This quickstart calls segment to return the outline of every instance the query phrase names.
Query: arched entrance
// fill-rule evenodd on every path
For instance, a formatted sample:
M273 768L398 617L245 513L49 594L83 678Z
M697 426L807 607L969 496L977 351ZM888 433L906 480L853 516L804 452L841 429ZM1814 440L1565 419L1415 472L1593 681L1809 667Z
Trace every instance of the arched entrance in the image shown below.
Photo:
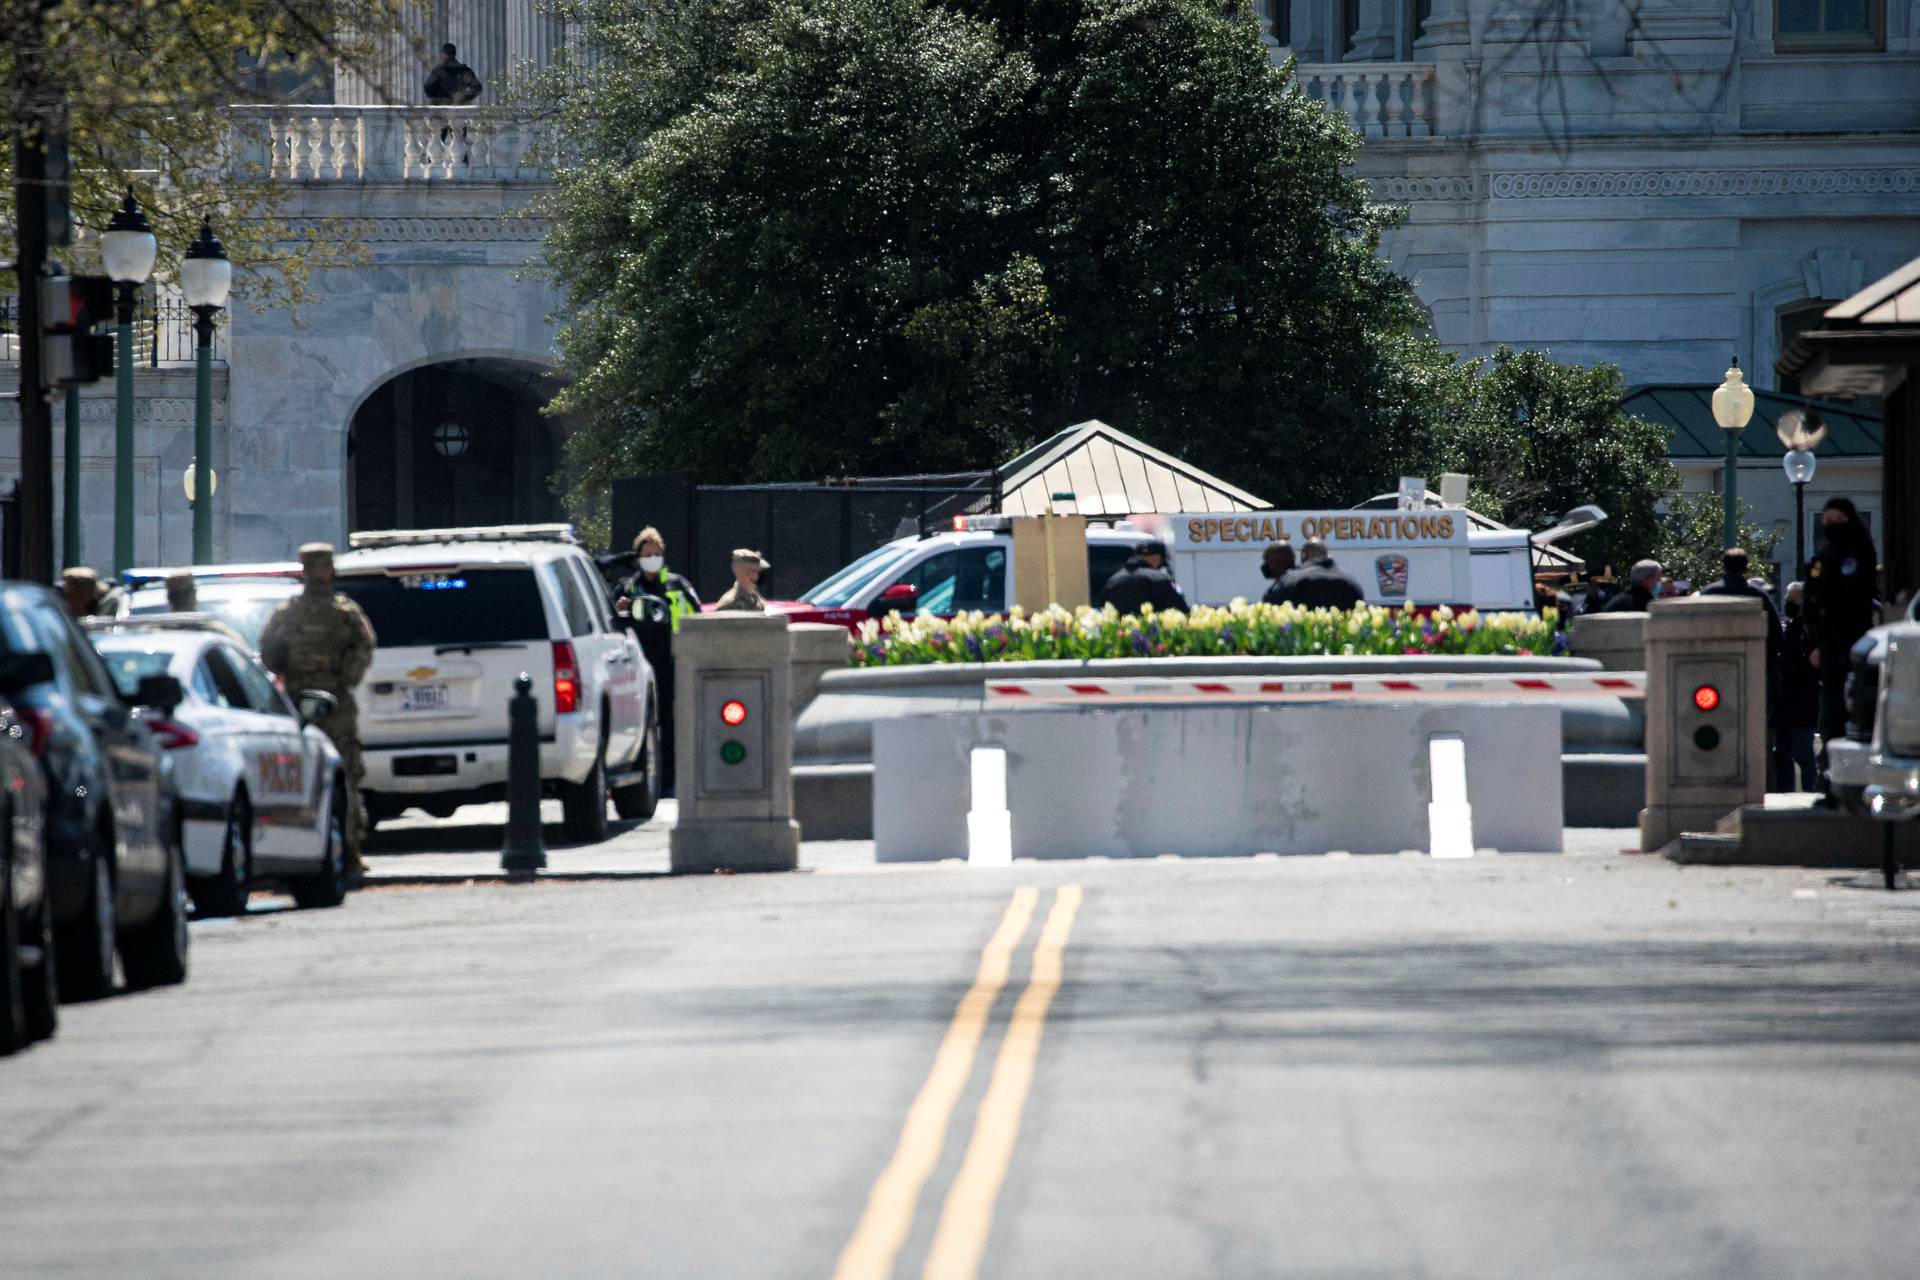
M558 388L550 373L539 365L502 358L476 357L437 363L399 374L378 388L354 414L349 443L349 529L428 528L560 520L562 507L551 483L560 455L560 427L540 411Z

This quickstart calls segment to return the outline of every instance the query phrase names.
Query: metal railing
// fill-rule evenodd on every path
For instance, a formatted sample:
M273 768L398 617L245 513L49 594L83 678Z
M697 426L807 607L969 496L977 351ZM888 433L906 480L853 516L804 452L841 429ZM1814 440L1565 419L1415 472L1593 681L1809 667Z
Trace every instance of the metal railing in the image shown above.
M295 105L233 106L228 112L237 157L271 178L292 181L543 181L547 178L546 131L539 122L500 117L474 107Z
M159 298L144 295L137 298L133 329L133 343L136 363L153 369L167 365L194 363L196 345L195 318L190 308L179 299ZM0 297L0 361L13 361L18 359L14 338L19 333L19 300L17 296ZM212 355L217 362L226 360L226 334L224 326L217 326L214 333Z

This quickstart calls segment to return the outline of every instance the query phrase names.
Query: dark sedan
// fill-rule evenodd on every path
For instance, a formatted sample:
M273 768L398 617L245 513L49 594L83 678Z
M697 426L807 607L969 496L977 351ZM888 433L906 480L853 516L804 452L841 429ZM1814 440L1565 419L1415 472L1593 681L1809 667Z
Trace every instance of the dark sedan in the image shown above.
M53 1034L57 1019L57 992L54 962L52 901L48 890L45 850L42 838L45 784L29 746L29 733L10 707L0 702L0 1003L0 1055L11 1053Z

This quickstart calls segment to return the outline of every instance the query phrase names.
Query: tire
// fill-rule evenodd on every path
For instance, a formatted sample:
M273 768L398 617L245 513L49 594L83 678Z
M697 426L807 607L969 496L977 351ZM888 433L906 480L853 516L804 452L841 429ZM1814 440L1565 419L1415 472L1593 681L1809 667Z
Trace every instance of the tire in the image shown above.
M349 871L346 854L347 795L337 784L330 798L327 822L323 834L323 863L320 872L291 880L290 889L297 905L303 908L331 908L343 904L349 889Z
M251 887L251 833L250 810L244 795L237 792L230 806L223 840L221 869L217 875L194 881L192 888L193 900L199 915L211 917L225 917L245 914Z
M166 848L167 871L161 904L151 919L122 931L119 940L121 959L130 990L180 984L187 978L189 944L188 905L183 852L177 835Z
M61 1000L68 1002L94 1000L113 994L116 945L115 911L111 856L114 844L110 837L96 836L93 847L88 853L89 881L81 914L56 935L57 970Z
M577 843L597 843L605 840L611 835L611 824L607 809L608 793L605 758L607 737L603 732L592 768L587 778L580 783L567 785L562 792L563 814L563 834L567 840Z
M32 1039L28 1024L21 959L19 951L20 936L12 889L12 869L10 860L0 858L0 1056L10 1055L26 1047Z
M43 885L39 915L35 929L36 941L41 953L41 962L37 969L23 972L23 991L29 1034L36 1040L50 1039L57 1030L59 995L51 892Z
M658 720L651 717L641 748L640 782L614 789L612 796L616 813L622 819L646 821L654 816L661 794Z

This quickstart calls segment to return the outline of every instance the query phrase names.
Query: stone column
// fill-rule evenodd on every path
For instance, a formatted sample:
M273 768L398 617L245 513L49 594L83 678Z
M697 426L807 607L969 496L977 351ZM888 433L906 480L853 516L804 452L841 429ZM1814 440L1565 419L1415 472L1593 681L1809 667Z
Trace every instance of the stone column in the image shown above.
M1654 601L1647 616L1646 765L1646 807L1640 815L1641 850L1655 853L1686 831L1713 832L1721 820L1744 805L1764 802L1769 741L1765 718L1767 618L1759 601L1734 597L1694 597Z
M1434 63L1434 131L1440 135L1464 135L1472 132L1476 105L1473 99L1478 87L1478 62L1474 59L1468 0L1433 0L1432 8L1421 32L1415 33L1412 49L1414 60Z
M508 66L508 39L507 0L450 0L447 11L448 40L458 47L460 60L472 68L485 87L481 101L485 103L499 100L497 90L503 89Z
M564 23L542 11L542 0L505 0L507 59L510 71L526 67L537 70L551 66L565 42Z
M363 58L335 65L335 101L342 105L407 105L424 103L424 81L432 63L438 59L440 45L447 41L447 17L443 10L425 0L411 0L402 8L397 30L374 38Z
M1395 0L1344 0L1359 5L1359 19L1352 49L1345 56L1345 61L1391 61L1395 58L1397 17L1401 7Z

